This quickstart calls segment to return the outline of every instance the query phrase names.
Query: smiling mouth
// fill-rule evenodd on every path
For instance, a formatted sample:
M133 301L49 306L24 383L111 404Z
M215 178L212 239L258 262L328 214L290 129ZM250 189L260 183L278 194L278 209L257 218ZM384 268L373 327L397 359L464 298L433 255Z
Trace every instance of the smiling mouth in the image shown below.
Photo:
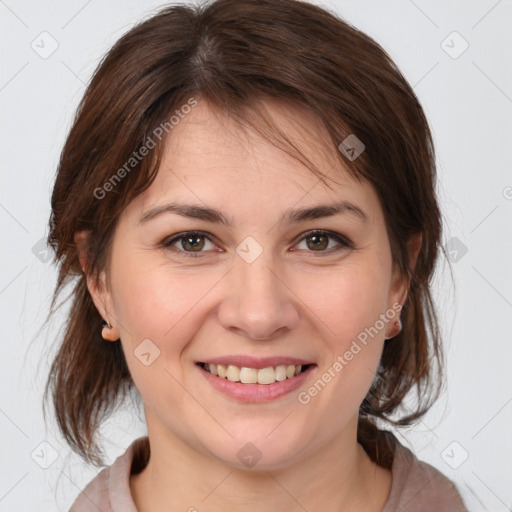
M271 366L259 369L225 364L196 363L203 369L212 375L232 382L236 382L244 384L255 384L268 385L294 378L307 370L313 364L299 365L285 365Z

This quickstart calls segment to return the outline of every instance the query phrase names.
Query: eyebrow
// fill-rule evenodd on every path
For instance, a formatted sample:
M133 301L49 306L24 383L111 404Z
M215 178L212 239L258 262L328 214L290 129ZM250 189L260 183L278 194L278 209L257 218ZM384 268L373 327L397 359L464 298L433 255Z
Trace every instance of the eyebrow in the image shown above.
M298 209L289 209L285 211L283 217L280 219L279 224L293 224L347 213L352 215L365 223L369 223L369 217L362 209L353 203L348 201L342 201L338 203L325 205L318 205L313 207ZM174 202L153 208L143 213L139 219L138 223L142 224L147 222L166 213L172 213L185 217L223 225L231 228L234 224L233 219L227 217L220 211L213 208L196 205L179 204Z

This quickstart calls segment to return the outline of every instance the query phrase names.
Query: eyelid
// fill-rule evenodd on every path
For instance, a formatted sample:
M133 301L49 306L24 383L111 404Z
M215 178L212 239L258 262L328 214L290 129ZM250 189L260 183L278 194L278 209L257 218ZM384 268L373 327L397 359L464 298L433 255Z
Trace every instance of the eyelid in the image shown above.
M339 233L333 231L322 229L312 229L298 235L293 242L294 247L309 236L316 235L323 235L338 241L339 247L321 251L305 251L311 254L311 256L320 256L334 253L345 248L354 248L353 243L345 236ZM165 248L169 248L176 249L176 254L186 257L200 257L212 251L206 251L192 252L186 251L172 247L172 244L187 236L203 236L214 244L217 238L210 233L204 231L194 230L190 230L175 234L165 238L160 244Z

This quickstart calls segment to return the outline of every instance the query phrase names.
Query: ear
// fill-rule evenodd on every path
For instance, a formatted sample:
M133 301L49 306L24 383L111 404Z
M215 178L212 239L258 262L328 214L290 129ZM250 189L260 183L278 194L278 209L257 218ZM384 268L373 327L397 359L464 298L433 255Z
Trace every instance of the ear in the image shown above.
M74 241L77 247L78 257L81 266L84 273L86 273L87 261L87 252L88 242L91 230L83 230L81 231L76 231L74 235Z
M400 303L402 307L406 300L409 288L409 284L406 277L399 275L398 269L395 269L391 291L390 300L390 304ZM412 235L408 242L407 246L409 257L409 262L411 270L414 270L422 244L422 234L420 233Z
M87 287L96 308L103 319L113 327L110 329L103 328L103 337L110 341L116 341L120 338L118 329L113 312L114 312L111 294L107 286L105 272L101 270L98 283L88 272L87 257L89 242L89 238L92 232L91 230L84 230L75 232L74 237L74 241L77 247L78 257L81 266L85 276Z
M410 268L414 270L417 260L422 244L422 233L417 233L411 237L408 243L408 251L410 258Z

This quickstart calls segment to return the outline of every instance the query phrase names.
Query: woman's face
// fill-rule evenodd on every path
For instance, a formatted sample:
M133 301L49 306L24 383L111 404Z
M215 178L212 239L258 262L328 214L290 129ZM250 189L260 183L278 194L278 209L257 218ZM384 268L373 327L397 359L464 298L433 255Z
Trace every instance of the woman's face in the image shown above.
M123 210L111 245L110 292L93 292L96 304L119 332L130 373L143 399L149 431L237 467L249 466L256 461L259 468L279 468L313 455L341 436L354 436L359 407L371 384L382 352L384 340L396 317L396 303L403 301L404 285L392 271L392 259L382 211L372 185L356 182L325 147L328 139L320 124L308 114L273 103L265 103L275 121L322 172L330 177L331 190L296 160L252 132L244 131L228 118L213 113L202 101L173 128L156 181ZM300 215L300 211L342 203L339 213ZM231 379L242 378L250 383L233 382L207 372L202 364L210 362L214 373L226 371ZM307 371L290 378L294 369L282 369L300 363L310 365ZM251 383L254 379L274 384Z

